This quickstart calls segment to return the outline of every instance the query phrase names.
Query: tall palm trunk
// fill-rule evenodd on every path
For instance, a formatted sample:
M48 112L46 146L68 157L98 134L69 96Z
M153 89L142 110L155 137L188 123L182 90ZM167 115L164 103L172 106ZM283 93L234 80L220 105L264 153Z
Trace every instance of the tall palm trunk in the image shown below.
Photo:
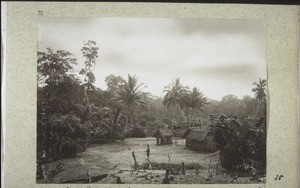
M132 106L128 106L128 113L126 122L124 130L124 134L126 134L127 130L129 124L133 124L134 123L133 112Z
M173 110L174 110L173 113L172 117L173 115L172 120L173 120L171 129L173 130L174 124L175 121L177 124L176 114L179 108L177 105L176 105Z
M171 125L171 129L173 130L175 120L176 108L172 109L174 110L172 116L173 123L172 121Z
M190 122L189 121L190 113L189 112L189 108L187 108L185 109L186 113L186 123Z
M194 109L195 108L192 108L191 112L191 116L193 119ZM190 128L190 125L189 126Z
M257 100L257 108L256 110L255 117L259 118L258 117L258 113L260 105L260 100Z
M186 114L187 124L189 121L189 115L188 110L187 108Z
M118 108L117 107L115 114L114 112L114 116L112 124L112 130L115 134L118 130L118 123L117 125L118 121L118 118L120 114L121 110Z

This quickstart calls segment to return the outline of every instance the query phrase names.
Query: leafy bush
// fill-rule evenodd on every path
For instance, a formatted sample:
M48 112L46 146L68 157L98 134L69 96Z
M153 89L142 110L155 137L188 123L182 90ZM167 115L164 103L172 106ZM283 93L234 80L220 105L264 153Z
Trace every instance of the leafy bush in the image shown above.
M260 128L250 129L246 137L242 138L234 139L234 141L229 142L226 146L220 149L220 154L221 164L225 169L230 170L237 170L243 174L253 174L251 175L260 174L264 174L266 169L266 135L265 126Z
M82 147L77 147L79 148L78 152L84 152L86 150L89 143L89 140L85 139L77 138L76 140L77 144L81 146Z
M180 129L172 130L173 136L176 137L183 137L183 136L187 129L181 128L183 129Z
M134 127L130 132L130 134L126 136L137 138L142 138L146 137L146 134L143 128L139 127Z
M77 152L78 153L81 149L81 146L75 141L71 139L67 139L69 140L65 140L61 145L61 153L62 157L68 158L75 157Z

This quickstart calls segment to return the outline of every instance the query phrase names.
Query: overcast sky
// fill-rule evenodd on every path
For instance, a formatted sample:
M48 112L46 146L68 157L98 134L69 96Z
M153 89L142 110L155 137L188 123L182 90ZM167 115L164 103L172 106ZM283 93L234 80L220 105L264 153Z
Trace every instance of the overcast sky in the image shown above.
M41 18L39 22L39 51L49 47L55 50L66 50L74 54L78 60L79 66L83 68L81 49L84 41L92 40L96 41L99 48L99 57L94 72L96 79L96 86L102 89L106 89L105 77L111 74L120 75L124 78L129 74L138 76L140 82L149 86L144 90L161 97L163 89L174 77L180 77L183 84L190 87L198 87L208 98L219 100L225 95L233 94L241 98L246 95L254 96L251 91L253 82L261 78L266 79L266 24L262 21L256 20L222 19L163 19L151 18L147 19L141 18L137 19L132 18Z

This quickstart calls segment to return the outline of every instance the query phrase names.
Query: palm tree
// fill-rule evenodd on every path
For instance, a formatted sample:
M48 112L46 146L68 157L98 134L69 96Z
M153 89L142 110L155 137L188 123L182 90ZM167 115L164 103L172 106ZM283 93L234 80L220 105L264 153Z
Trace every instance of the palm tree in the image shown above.
M188 123L189 111L191 108L191 114L193 117L194 110L204 111L202 109L203 106L207 104L207 98L201 93L197 87L194 87L192 91L193 92L190 92L183 98L184 100L185 105L184 105L186 109L187 121Z
M266 91L267 81L264 79L259 78L259 83L255 82L252 84L256 87L251 90L254 92L254 96L258 103L257 105L256 116L258 115L258 112L260 101L265 100L266 96Z
M128 118L128 114L126 110L125 111L126 106L111 99L109 102L112 104L108 107L104 107L99 110L98 117L100 117L100 120L102 124L103 125L109 130L112 135L112 138L120 138L121 135L118 134L118 131L123 129L124 131Z
M165 87L163 92L166 92L165 97L164 95L163 105L170 109L170 107L174 108L173 119L174 121L176 111L178 108L183 109L185 106L183 98L187 93L188 91L188 87L182 85L180 81L180 78L175 78L171 81L173 82ZM173 125L172 126L173 128Z
M136 106L144 106L145 104L145 100L144 100L147 93L142 91L145 87L146 87L144 83L138 84L138 79L135 75L133 76L132 76L128 74L128 80L126 81L124 80L122 85L117 89L116 94L116 101L125 105L127 109L129 118L128 119L127 124L128 124L130 120L134 124L134 120L133 113Z

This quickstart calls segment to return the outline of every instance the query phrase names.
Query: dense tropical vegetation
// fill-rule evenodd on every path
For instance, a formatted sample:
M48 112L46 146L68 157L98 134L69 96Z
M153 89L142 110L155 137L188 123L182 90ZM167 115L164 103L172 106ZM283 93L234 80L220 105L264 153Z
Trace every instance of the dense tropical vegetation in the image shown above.
M260 117L266 115L266 80L260 79L253 89L254 97L246 96L241 99L231 94L223 97L221 101L209 99L196 87L190 88L182 84L180 78L175 78L161 91L165 94L162 99L144 91L146 85L139 81L137 76L128 74L127 78L112 74L106 76L105 81L107 85L107 90L101 90L95 86L94 70L97 65L98 49L96 42L88 40L81 49L84 60L82 70L78 66L77 59L69 52L65 50L54 51L50 48L45 52L37 52L37 82L38 86L37 95L37 157L38 167L43 163L57 160L63 157L74 157L76 153L84 151L89 143L102 143L129 137L141 137L150 136L158 128L167 127L174 129L190 125L194 122L209 120L209 115L217 115L225 112L228 116L248 117Z

